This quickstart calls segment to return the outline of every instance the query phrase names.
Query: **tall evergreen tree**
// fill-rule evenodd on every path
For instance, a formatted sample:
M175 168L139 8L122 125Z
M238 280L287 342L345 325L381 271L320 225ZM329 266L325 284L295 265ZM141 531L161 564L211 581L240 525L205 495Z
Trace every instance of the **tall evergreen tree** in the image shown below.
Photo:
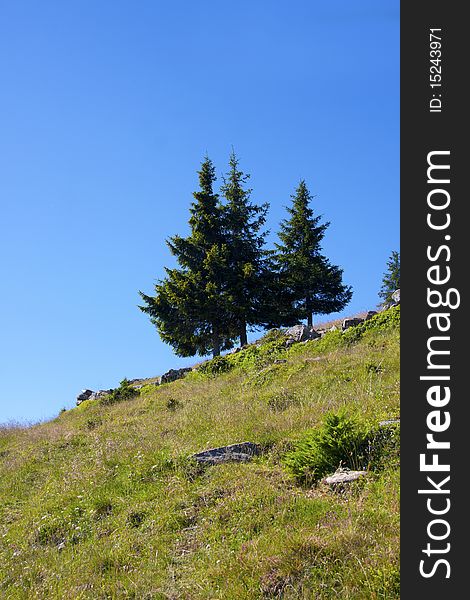
M256 205L250 202L251 189L245 187L250 176L239 169L239 162L233 150L229 160L229 170L225 178L221 191L226 201L224 208L224 229L226 241L229 251L229 267L226 278L231 307L231 323L237 331L241 347L247 343L247 327L254 325L261 325L266 318L265 311L265 301L266 279L268 274L266 256L264 248L266 234L261 231L266 219L268 204Z
M384 305L392 301L392 296L393 292L400 288L400 253L396 251L393 251L387 263L387 271L383 274L382 285L378 295L383 301Z
M234 329L230 330L230 318L228 308L229 296L226 289L226 277L229 255L223 231L223 215L218 196L213 190L213 185L216 178L214 167L210 159L206 157L198 173L200 190L193 194L195 201L191 204L189 221L190 233L189 237L174 236L167 241L170 250L177 260L180 268L166 269L167 277L156 285L154 298L140 292L145 304L140 310L149 314L151 320L156 326L162 340L172 345L179 356L207 355L210 351L215 356L219 355L221 350L233 348L233 340L237 335Z
M294 195L292 205L287 208L290 217L282 222L279 237L281 244L276 244L280 285L289 300L289 309L279 316L286 322L280 324L291 324L293 319L299 320L307 319L308 325L312 327L314 314L327 314L341 310L345 307L352 297L352 289L342 283L342 271L339 267L332 265L321 252L321 242L330 223L320 223L322 216L315 216L310 206L311 196L304 180L301 180Z

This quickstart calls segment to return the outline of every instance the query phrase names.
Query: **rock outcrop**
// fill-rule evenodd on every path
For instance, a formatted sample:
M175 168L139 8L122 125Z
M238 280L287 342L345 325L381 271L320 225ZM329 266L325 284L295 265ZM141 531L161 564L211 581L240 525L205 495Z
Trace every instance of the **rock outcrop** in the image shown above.
M83 401L90 399L90 398L94 392L92 390L88 389L83 389L80 394L77 395L76 402L76 406L80 405Z
M171 369L163 374L160 378L159 383L162 384L169 383L182 378L189 372L192 371L192 367L187 367L189 368Z
M99 390L95 392L93 392L89 398L91 400L98 400L109 394L114 390L111 389L107 389L109 390Z
M342 331L345 331L351 327L357 326L358 325L364 322L364 318L355 317L353 318L348 318L343 320L342 327Z
M287 340L291 340L295 343L296 342L301 342L308 341L320 338L320 334L312 327L300 324L289 328L285 333Z

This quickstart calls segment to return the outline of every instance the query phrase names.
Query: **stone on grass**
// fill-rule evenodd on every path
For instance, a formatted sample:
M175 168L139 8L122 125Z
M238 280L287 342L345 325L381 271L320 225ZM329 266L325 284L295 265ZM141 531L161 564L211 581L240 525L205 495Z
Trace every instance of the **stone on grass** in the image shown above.
M236 444L214 448L194 454L192 457L199 463L207 465L215 465L230 462L247 462L260 453L260 446L249 441Z
M342 331L344 331L350 328L358 325L364 322L364 319L356 317L354 318L350 318L344 319L343 323L342 324Z
M344 469L339 469L333 474L325 478L324 482L333 487L340 486L357 480L365 475L366 475L366 471L352 471Z

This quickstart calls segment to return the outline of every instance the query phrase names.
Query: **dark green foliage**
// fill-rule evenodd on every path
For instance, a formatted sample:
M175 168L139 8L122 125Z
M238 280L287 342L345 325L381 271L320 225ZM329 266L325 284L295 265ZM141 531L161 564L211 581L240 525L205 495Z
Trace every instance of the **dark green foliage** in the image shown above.
M155 285L155 296L151 297L139 292L146 305L139 308L148 314L152 323L156 326L162 340L172 345L177 355L181 356L206 355L211 351L215 357L221 350L230 349L238 332L233 328L229 308L231 304L231 296L227 288L227 274L229 267L229 252L224 231L224 214L217 195L212 191L215 178L215 170L211 161L206 157L199 172L200 190L193 194L195 201L191 204L189 225L191 230L189 237L174 236L167 241L169 248L178 261L180 268L166 269L167 277Z
M197 371L205 375L213 376L230 371L233 367L233 365L230 361L228 357L224 356L218 356L204 363L198 367Z
M250 175L244 174L238 167L239 161L233 151L229 161L229 171L226 176L221 191L226 201L224 208L224 227L227 246L229 250L229 268L226 273L231 313L231 323L236 329L242 346L247 343L247 327L262 325L267 321L267 299L270 294L271 270L264 247L266 234L261 231L266 219L269 204L257 205L250 202L251 189L245 188Z
M307 485L314 483L323 477L334 472L340 467L358 470L366 468L368 463L367 450L369 443L368 430L352 418L343 413L335 414L327 414L321 427L305 434L303 438L299 441L295 450L286 456L285 463L298 482Z
M370 426L344 413L345 412L327 414L321 426L314 430L306 432L297 444L294 450L287 454L284 462L299 484L310 485L324 477L335 472L339 467L354 470L380 470L385 466L399 466L399 427L393 425L389 427Z
M396 251L393 251L387 263L387 270L384 274L381 288L378 295L382 300L384 305L388 303L392 302L392 296L393 292L400 288L400 253Z
M304 180L301 180L294 196L292 206L287 208L290 218L281 223L281 230L278 235L282 244L276 244L277 252L276 258L279 275L278 284L282 292L280 299L279 324L289 325L296 321L307 319L309 325L313 324L312 314L327 314L342 310L352 298L351 288L342 284L342 271L339 267L332 265L321 252L321 242L330 223L320 223L321 217L315 216L309 205L312 198Z
M249 328L289 326L305 319L312 325L312 314L326 314L341 310L349 301L352 295L351 288L342 284L342 270L331 264L321 253L320 244L329 223L320 224L320 216L314 216L309 204L311 197L304 181L300 182L289 211L290 218L282 223L276 252L265 248L265 224L268 204L256 205L250 201L251 189L247 188L248 175L240 171L237 156L232 152L229 162L229 170L220 189L225 203L220 202L218 194L214 192L215 170L211 161L206 157L199 172L199 191L195 192L189 218L190 234L186 237L174 236L167 241L168 247L177 260L179 268L166 269L166 277L156 284L154 297L139 292L145 304L139 308L148 314L164 342L169 343L178 356L206 356L210 351L215 358L224 350L231 349L238 338L242 347L247 345L247 332Z
M120 387L113 390L106 396L100 399L100 404L105 405L110 405L119 402L131 399L139 395L139 390L135 389L125 377L120 383Z

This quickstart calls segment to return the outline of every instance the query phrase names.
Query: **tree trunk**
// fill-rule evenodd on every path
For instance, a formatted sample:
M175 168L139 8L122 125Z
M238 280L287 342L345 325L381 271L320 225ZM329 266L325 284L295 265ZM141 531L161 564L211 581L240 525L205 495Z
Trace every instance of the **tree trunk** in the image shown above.
M221 345L220 338L217 332L213 332L213 349L212 354L214 359L216 356L220 356L220 347Z
M248 342L247 339L247 330L246 323L242 323L241 325L240 332L240 347L246 346Z
M307 323L308 327L313 327L313 320L312 307L311 298L307 296L306 301Z

